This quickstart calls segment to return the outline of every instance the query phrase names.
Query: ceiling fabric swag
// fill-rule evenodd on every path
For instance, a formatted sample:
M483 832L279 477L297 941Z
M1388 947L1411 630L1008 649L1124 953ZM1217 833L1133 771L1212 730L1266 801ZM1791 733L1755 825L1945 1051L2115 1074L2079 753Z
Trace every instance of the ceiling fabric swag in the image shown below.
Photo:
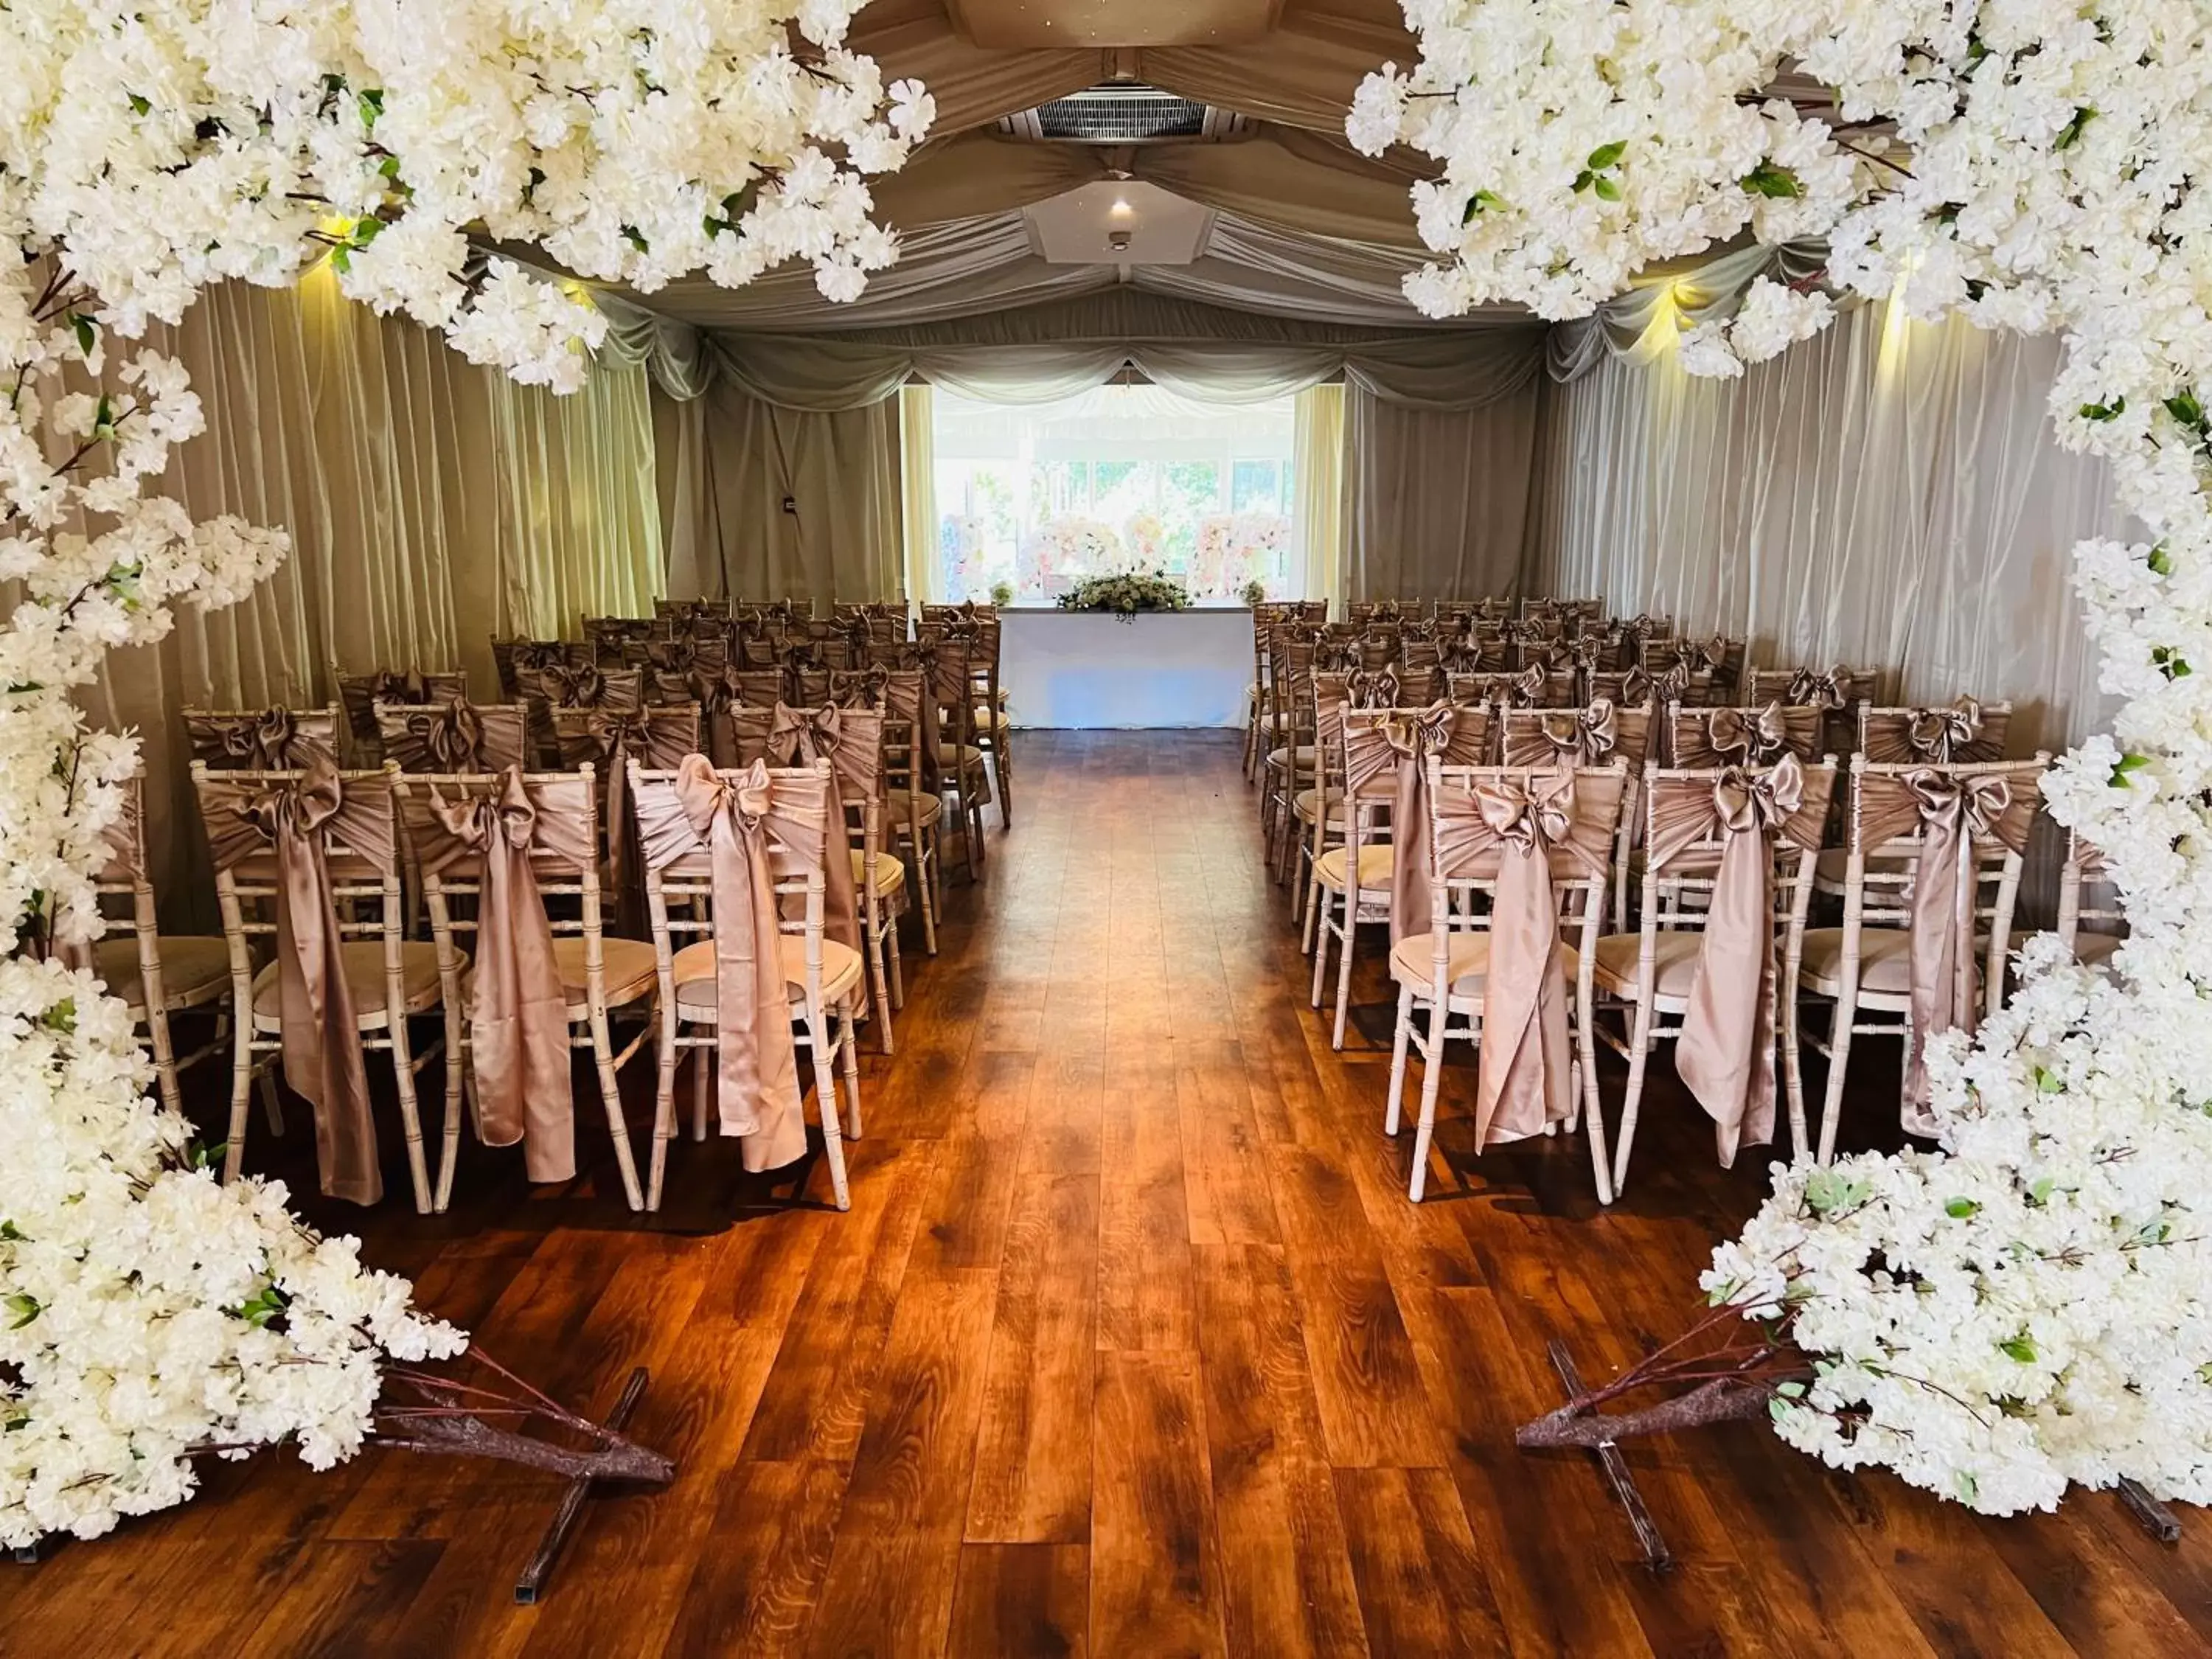
M1590 316L1553 325L1547 341L1546 369L1553 382L1566 383L1583 377L1610 355L1640 365L1652 361L1674 340L1677 331L1732 315L1753 281L1765 275L1789 283L1802 281L1824 269L1828 253L1825 243L1804 240L1773 246L1754 245L1701 261L1674 273L1652 272L1635 288L1602 303Z

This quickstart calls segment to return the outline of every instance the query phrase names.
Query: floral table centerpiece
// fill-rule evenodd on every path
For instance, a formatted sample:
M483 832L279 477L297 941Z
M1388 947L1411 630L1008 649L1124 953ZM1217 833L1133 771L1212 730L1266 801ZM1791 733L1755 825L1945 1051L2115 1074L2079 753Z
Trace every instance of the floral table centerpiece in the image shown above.
M1189 608L1192 601L1188 588L1180 580L1158 570L1147 572L1129 572L1086 578L1077 582L1056 601L1063 610L1114 612L1121 621L1133 622L1137 613L1179 611Z

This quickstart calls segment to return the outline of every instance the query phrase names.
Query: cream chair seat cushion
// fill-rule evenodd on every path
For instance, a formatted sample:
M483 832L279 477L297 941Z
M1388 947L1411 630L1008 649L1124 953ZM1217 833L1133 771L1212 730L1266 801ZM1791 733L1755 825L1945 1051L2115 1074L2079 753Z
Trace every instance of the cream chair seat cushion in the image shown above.
M220 994L230 982L228 942L221 936L161 936L157 940L164 1003L171 1009L191 1006ZM146 1010L144 988L141 981L138 942L136 933L98 942L93 951L93 967L112 994L126 1002L135 1017L143 1018Z
M653 991L658 970L653 947L650 942L613 937L601 938L602 975L608 1006L620 1006ZM583 1018L588 1010L588 979L584 938L566 934L555 939L554 955L562 975L565 1000L572 1018Z
M704 939L676 953L672 965L678 1008L686 1019L712 1021L715 1010L714 941ZM825 1006L832 1006L848 997L860 984L864 969L860 954L837 940L825 939L823 942L823 992ZM805 1002L805 940L800 936L781 935L778 947L790 1002L795 1008Z
M1296 766L1302 770L1310 770L1316 763L1316 745L1303 744L1296 746ZM1271 749L1267 757L1267 764L1279 770L1291 763L1291 749L1285 746Z
M1905 998L1910 994L1910 932L1905 928L1867 927L1861 930L1860 993L1886 998ZM1809 928L1805 932L1800 981L1806 988L1831 998L1840 995L1843 973L1844 929L1838 927Z
M1659 998L1668 1002L1686 1000L1694 981L1704 938L1703 931L1679 930L1662 931L1655 935L1655 974ZM1641 933L1607 935L1599 939L1595 949L1594 982L1598 990L1632 1001L1638 998Z
M1359 850L1359 884L1363 890L1387 889L1390 884L1395 865L1394 847L1388 843L1364 845ZM1345 888L1347 848L1340 845L1323 853L1316 865L1316 875L1324 887L1339 892Z
M886 850L878 853L874 889L878 896L885 896L900 891L905 886L905 872L902 860ZM865 883L866 877L866 855L864 850L854 848L849 854L854 880L857 888Z
M1492 939L1487 931L1458 930L1448 936L1449 986L1454 994L1480 994L1487 972ZM1425 932L1403 936L1391 950L1389 963L1393 980L1423 988L1433 985L1433 942L1431 934ZM1558 947L1564 972L1571 982L1578 973L1578 956L1574 948L1563 943Z
M1319 798L1318 790L1309 788L1297 792L1292 801L1294 813L1302 822L1311 823L1316 816ZM1339 790L1332 789L1328 792L1329 819L1332 825L1340 825L1345 820L1341 794Z
M917 789L909 793L916 818L924 828L937 824L943 817L944 805L941 798L925 790ZM910 822L908 807L909 792L896 792L885 798L884 823L891 830L903 830Z
M387 1023L384 940L374 938L348 940L341 947L344 975L359 1028L365 1030L383 1029ZM404 1013L412 1016L438 1005L441 995L436 945L424 941L405 941L399 947ZM252 1015L256 1029L268 1032L282 1029L279 964L272 961L257 974L252 988Z

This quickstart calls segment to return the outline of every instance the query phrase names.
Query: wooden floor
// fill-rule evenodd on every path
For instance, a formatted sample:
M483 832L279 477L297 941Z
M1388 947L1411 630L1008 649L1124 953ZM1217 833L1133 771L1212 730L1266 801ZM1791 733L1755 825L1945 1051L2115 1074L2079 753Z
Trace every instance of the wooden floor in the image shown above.
M0 1651L15 1659L102 1655L2160 1655L2212 1652L2212 1518L2191 1512L2179 1547L2150 1542L2106 1494L2080 1497L2059 1516L1985 1522L1877 1474L1834 1475L1746 1425L1628 1451L1680 1569L1655 1579L1586 1457L1517 1453L1511 1430L1555 1399L1545 1340L1564 1337L1596 1378L1679 1323L1710 1247L1758 1202L1759 1159L1725 1176L1662 1061L1627 1197L1600 1213L1579 1141L1470 1154L1468 1069L1447 1068L1447 1115L1427 1203L1405 1200L1406 1147L1380 1133L1388 1052L1329 1053L1279 892L1266 882L1234 745L1215 736L1024 733L1016 829L994 836L986 884L953 891L939 958L918 967L895 1064L871 1059L849 1214L831 1211L818 1166L800 1205L741 1176L732 1146L678 1144L665 1216L632 1218L580 1113L597 1188L528 1191L513 1155L471 1150L450 1217L306 1206L534 1381L602 1411L636 1364L653 1373L635 1432L681 1462L672 1488L595 1504L544 1604L517 1608L509 1589L552 1506L553 1485L523 1471L380 1451L320 1475L283 1453L214 1469L193 1504L0 1574ZM304 1121L282 1146L261 1142L249 1161L313 1190ZM1884 1118L1877 1078L1844 1137L1865 1145Z

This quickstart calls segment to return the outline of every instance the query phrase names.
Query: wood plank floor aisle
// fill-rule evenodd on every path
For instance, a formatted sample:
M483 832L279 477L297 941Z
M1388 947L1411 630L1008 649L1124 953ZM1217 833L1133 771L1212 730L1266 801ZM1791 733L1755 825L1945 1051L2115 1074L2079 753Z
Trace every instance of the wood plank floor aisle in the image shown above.
M1030 733L1020 825L994 841L984 893L953 891L939 958L920 968L892 1064L870 1055L849 1215L829 1210L818 1168L803 1208L741 1175L732 1146L674 1147L667 1212L641 1227L603 1161L580 1190L528 1192L510 1155L471 1151L449 1217L306 1205L533 1380L604 1410L635 1364L654 1374L634 1429L683 1465L666 1492L597 1504L543 1607L514 1607L509 1589L555 1493L521 1471L377 1452L320 1476L284 1455L210 1469L202 1499L29 1568L0 1566L0 1650L13 1659L153 1654L1170 1656L1175 1655L2161 1655L2212 1651L2212 1520L2191 1512L2179 1548L2152 1544L2102 1495L2012 1523L1984 1522L1878 1475L1832 1475L1747 1426L1629 1450L1680 1571L1655 1581L1585 1459L1516 1453L1511 1428L1555 1399L1544 1342L1565 1338L1595 1378L1680 1322L1711 1242L1758 1201L1757 1159L1724 1175L1663 1062L1647 1099L1636 1182L1619 1208L1599 1214L1579 1142L1470 1155L1471 1070L1451 1069L1429 1202L1406 1202L1406 1148L1380 1133L1388 1047L1337 1056L1304 1004L1304 967L1261 860L1234 737ZM297 1192L313 1190L301 1121L275 1155ZM1879 1139L1879 1079L1850 1122Z

